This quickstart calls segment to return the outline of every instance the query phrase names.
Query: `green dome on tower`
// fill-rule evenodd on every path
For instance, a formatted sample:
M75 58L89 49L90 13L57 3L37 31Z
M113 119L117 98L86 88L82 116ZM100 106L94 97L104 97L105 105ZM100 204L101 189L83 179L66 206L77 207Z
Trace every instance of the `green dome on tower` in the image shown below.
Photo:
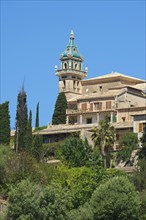
M66 57L72 58L70 57L77 58L83 60L83 58L81 54L79 52L77 47L74 42L74 34L72 30L70 34L70 39L68 44L65 50L61 55L61 58L68 58Z

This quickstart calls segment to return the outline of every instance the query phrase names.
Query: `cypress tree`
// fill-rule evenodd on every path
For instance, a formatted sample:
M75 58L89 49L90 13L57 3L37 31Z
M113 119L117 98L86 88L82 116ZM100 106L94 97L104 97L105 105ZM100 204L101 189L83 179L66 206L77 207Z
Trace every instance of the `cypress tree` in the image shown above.
M27 128L25 140L25 145L28 152L30 152L32 147L32 112L30 109L28 123L27 124Z
M42 159L42 154L43 150L42 152L43 148L42 149L43 141L43 137L39 135L35 135L33 138L32 144L32 148L31 152L32 154L38 161Z
M0 144L9 145L10 143L10 120L9 107L9 103L7 100L7 102L0 104Z
M25 93L23 86L22 89L18 94L17 101L16 119L16 127L15 144L15 148L17 153L19 149L20 150L24 150L26 146L25 143L26 134L27 130L28 120L27 101L27 97L26 92Z
M36 108L36 115L35 128L38 128L39 126L39 101Z
M56 101L55 108L52 120L52 124L54 125L57 124L66 124L66 116L67 102L65 94L63 92L59 93L59 94Z

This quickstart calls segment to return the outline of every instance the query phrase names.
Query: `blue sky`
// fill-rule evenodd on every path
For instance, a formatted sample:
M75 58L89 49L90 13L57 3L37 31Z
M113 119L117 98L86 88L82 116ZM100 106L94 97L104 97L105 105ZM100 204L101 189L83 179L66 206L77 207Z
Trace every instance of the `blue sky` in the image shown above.
M117 1L26 1L12 1L3 0L1 3L1 69L0 102L10 101L11 126L12 130L15 126L15 120L17 100L17 95L21 88L24 81L27 97L28 109L31 109L33 114L33 126L35 119L35 114L37 102L40 102L40 125L45 125L52 121L52 116L56 99L58 92L58 80L53 69L55 64L60 65L59 57L61 53L65 48L69 40L70 31L73 29L75 36L75 42L84 58L84 67L88 65L88 78L94 77L115 71L135 77L145 79L145 48L145 42L146 38L145 33L145 1Z

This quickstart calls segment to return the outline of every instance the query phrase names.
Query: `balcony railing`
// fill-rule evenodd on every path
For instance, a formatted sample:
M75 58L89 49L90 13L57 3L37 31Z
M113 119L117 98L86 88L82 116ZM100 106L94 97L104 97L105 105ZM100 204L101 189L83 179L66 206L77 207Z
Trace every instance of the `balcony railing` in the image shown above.
M63 74L70 73L77 74L81 76L85 75L83 76L86 77L87 76L87 72L86 71L71 69L59 69L61 70L57 70L56 73L57 76L61 74L59 73Z
M76 110L72 109L68 109L66 110L66 114L75 114L84 113L97 112L106 112L104 111L109 112L114 111L114 109L103 109L99 110L95 109L89 109L91 108L85 110L79 109L74 109Z
M71 109L67 109L66 112L66 114L74 114L88 112L93 112L93 110L87 109L88 110L77 109L75 110Z

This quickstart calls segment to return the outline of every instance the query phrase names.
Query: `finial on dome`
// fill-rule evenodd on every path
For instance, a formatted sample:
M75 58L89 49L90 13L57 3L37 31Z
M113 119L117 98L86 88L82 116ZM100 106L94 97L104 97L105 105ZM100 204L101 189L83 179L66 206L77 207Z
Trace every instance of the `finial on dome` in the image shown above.
M74 39L74 35L73 30L71 30L70 37L70 39Z

